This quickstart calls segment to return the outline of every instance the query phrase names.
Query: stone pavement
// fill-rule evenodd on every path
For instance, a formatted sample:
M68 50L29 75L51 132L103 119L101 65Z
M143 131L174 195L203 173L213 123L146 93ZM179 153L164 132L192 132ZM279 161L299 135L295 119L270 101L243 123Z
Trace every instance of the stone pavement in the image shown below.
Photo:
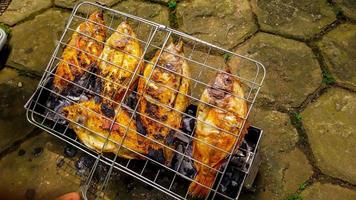
M265 133L262 142L262 164L253 191L244 191L240 199L249 200L351 200L356 199L356 62L356 2L352 0L231 0L182 0L178 1L166 0L103 0L103 4L116 9L167 25L217 45L260 61L266 66L267 76L259 97L250 118L251 124L261 127ZM36 199L48 199L68 191L78 190L82 180L70 178L71 174L55 164L63 157L63 143L51 136L38 130L26 122L24 104L34 90L44 70L71 10L78 0L13 0L8 9L0 18L0 26L5 27L11 31L8 45L0 54L0 158L0 193L16 194L19 198ZM139 186L121 198L128 199L166 199L154 190L146 189ZM220 63L224 60L215 54L211 62ZM120 183L120 191L126 191L127 183ZM231 65L237 64L237 60L232 59L227 62ZM243 67L241 73L252 73ZM11 191L5 191L1 189L11 186ZM71 159L65 158L66 163L72 163ZM37 157L35 151L41 151Z

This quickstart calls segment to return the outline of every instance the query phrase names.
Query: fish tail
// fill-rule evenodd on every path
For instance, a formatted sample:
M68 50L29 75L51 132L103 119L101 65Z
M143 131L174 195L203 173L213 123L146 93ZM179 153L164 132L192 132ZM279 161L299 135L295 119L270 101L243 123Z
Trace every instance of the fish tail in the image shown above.
M215 178L215 174L217 174L213 172L207 173L200 173L198 172L197 176L195 177L195 181L197 182L192 182L189 187L189 192L191 196L195 197L202 198L206 197L209 193L211 187L212 187ZM204 187L205 186L207 187Z

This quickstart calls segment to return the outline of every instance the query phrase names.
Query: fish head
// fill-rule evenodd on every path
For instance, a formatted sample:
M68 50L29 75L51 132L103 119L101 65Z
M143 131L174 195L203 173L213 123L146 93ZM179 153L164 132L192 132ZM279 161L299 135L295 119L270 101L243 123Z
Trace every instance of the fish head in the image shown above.
M234 82L236 81L232 75L230 75L228 71L226 72L219 72L216 77L212 82L210 85L210 86L207 91L211 103L217 104L225 100L225 99L230 97L233 90Z
M97 11L93 12L89 17L89 20L93 21L100 24L104 24L104 16L102 11Z
M101 11L96 11L90 15L89 18L88 25L89 23L88 29L88 33L97 40L100 41L104 41L104 40L106 37L106 27L103 25L105 24L104 19L103 12Z

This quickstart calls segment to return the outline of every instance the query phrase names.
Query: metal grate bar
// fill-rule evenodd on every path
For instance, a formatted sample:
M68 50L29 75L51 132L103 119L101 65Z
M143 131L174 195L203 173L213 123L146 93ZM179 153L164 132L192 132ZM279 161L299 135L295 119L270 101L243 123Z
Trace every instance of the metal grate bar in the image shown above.
M250 150L237 146L237 142L258 94L265 75L264 66L259 62L213 45L201 40L153 22L131 15L117 11L95 3L85 2L77 4L70 17L63 34L58 42L34 95L30 99L26 105L27 110L26 114L29 121L95 158L95 163L91 168L83 188L83 193L85 197L95 181L93 177L101 162L109 167L104 179L99 183L94 184L100 199L106 193L112 173L115 169L134 177L176 199L187 199L189 195L187 187L178 192L173 186L176 181L182 179L189 182L193 182L209 190L209 194L205 199L213 199L217 196L229 199L237 199L242 187L241 183L236 190L237 196L233 197L218 190L236 148L245 153ZM208 73L223 73L235 78L248 90L242 97L231 93L228 94L247 103L247 116L240 116L234 113L242 122L235 125L239 129L239 133L226 130L167 104L162 103L154 98L151 102L163 109L167 109L182 116L211 127L222 133L236 137L234 148L227 150L214 145L195 136L196 124L190 134L180 129L139 111L138 107L144 95L129 87L138 79L145 80L144 90L151 83L188 98L191 103L208 106L222 112L230 112L219 106L200 99L201 92L197 94L186 94L170 86L153 81L151 77L155 69L164 70L173 75L189 80L192 91L200 88L211 88L210 80L200 80ZM66 36L76 33L96 43L106 46L106 42L99 41L87 34L72 28L75 20L82 22L88 22L98 25L99 23L89 20L89 8L84 16L77 13L78 9L83 6L89 6L95 9L103 10L109 16L107 25L103 25L109 32L121 34L129 39L133 36L118 32L113 25L122 20L136 24L134 28L136 33L141 33L139 29L144 29L149 32L146 38L137 37L133 38L143 47L142 55L138 56L133 55L123 49L114 49L117 51L129 56L138 61L136 68L132 71L93 54L63 41ZM81 102L61 93L56 92L51 89L51 81L55 76L77 90L79 96L99 97L115 104L117 109L123 109L129 113L129 120L126 125L116 119L117 115L111 118L88 108L83 107L83 109L110 123L108 131L101 134L82 124L66 118L59 110L52 107L44 102L44 96L50 95L73 105ZM70 48L130 74L131 76L127 82L117 83L95 72L70 63L63 59L60 55L65 48ZM136 117L146 118L157 124L184 136L189 141L183 141L181 151L130 128ZM130 131L137 134L145 140L173 152L177 156L181 156L177 160L177 168L173 169L148 156L128 147L125 142ZM119 86L119 90L115 91L111 98L89 88L90 82L78 83L57 75L55 71L59 63L66 63L70 66L80 68L88 79L98 79ZM201 143L227 156L226 163L223 167L215 168L186 153L191 145L192 141ZM214 56L221 56L228 53L235 59L241 59L251 65L254 72L252 77L241 76L237 73L230 73L208 62ZM184 160L190 161L215 172L215 183L209 187L197 181L189 175L179 172ZM195 69L195 76L187 76L165 67L159 61L163 53L168 54L184 60ZM103 139L104 143L100 150L96 151L90 149L80 142L78 137L73 138L68 136L72 126L77 126L90 133ZM168 41L173 38L183 41L192 51L181 56L166 49ZM117 155L123 148L145 160L138 166L130 160L122 164ZM124 130L119 142L110 137L115 124ZM103 152L108 143L116 145L117 151L113 157L109 157ZM139 72L141 64L152 64L152 70L147 78ZM136 104L131 106L126 105L125 99L131 94L136 96ZM244 175L244 181L250 169L250 165L246 168L235 169ZM118 92L123 93L122 100L116 102L113 98ZM160 176L164 176L169 173L168 182L163 184ZM155 165L156 172L148 176L151 165ZM156 61L150 60L154 51L157 55ZM256 151L248 155L255 156ZM198 53L203 55L196 58Z

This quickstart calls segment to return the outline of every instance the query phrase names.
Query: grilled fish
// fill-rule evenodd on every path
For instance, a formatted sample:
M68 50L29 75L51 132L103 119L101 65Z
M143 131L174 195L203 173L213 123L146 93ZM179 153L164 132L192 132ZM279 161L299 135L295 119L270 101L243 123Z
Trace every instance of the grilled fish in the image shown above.
M198 105L196 130L194 139L193 140L193 157L195 160L194 165L197 171L195 178L195 182L190 183L189 192L193 197L206 197L209 193L209 188L211 188L215 179L217 172L212 169L218 170L225 160L228 155L226 152L232 152L235 142L239 143L243 138L246 132L245 128L239 135L244 119L247 114L247 102L243 99L244 93L239 81L232 76L226 73L220 72L210 86L203 91L201 98L201 103ZM230 73L229 69L225 70Z
M75 82L79 80L85 73L85 71L90 71L98 65L97 59L100 55L104 47L103 43L106 37L106 28L104 27L104 23L103 14L100 12L94 12L89 16L89 20L84 22L79 25L69 41L68 46L66 46L61 57L63 61L59 62L58 66L56 70L53 82L53 87L54 91L60 94L68 88L70 84L69 82Z
M63 113L70 122L70 126L75 132L80 140L88 147L99 152L101 149L105 152L117 153L121 157L129 159L142 159L139 155L127 149L130 149L142 154L145 154L144 137L137 133L135 120L130 121L130 114L124 109L116 109L116 119L111 132L110 132L110 128L113 121L103 115L100 104L96 103L93 99L89 101L83 102L77 104L71 105L63 108ZM104 144L109 134L109 140L104 148ZM118 146L122 143L124 147L121 147L118 152ZM125 130L129 128L127 132ZM123 139L125 135L125 139Z
M132 28L126 22L122 22L117 28L116 32L111 35L106 42L105 47L101 55L101 61L99 67L99 74L100 74L102 83L101 84L101 94L104 98L102 104L102 108L104 112L107 116L112 117L113 111L121 99L125 88L131 87L128 85L132 77L131 86L135 83L134 71L135 71L139 64L140 58L142 55L142 51L138 40Z
M174 153L168 147L173 145L173 139L175 132L172 128L179 129L181 122L182 116L180 112L184 112L189 103L189 99L186 95L189 91L190 82L188 78L185 78L190 76L187 62L183 59L183 42L180 42L176 45L171 43L161 55L155 68L154 64L157 60L160 52L158 51L152 59L151 63L147 63L143 72L143 76L139 79L137 91L139 95L142 95L138 106L139 116L145 129L147 134L146 136L153 140L146 140L147 144L146 144L148 155L156 160L169 166ZM146 80L150 77L150 81Z

